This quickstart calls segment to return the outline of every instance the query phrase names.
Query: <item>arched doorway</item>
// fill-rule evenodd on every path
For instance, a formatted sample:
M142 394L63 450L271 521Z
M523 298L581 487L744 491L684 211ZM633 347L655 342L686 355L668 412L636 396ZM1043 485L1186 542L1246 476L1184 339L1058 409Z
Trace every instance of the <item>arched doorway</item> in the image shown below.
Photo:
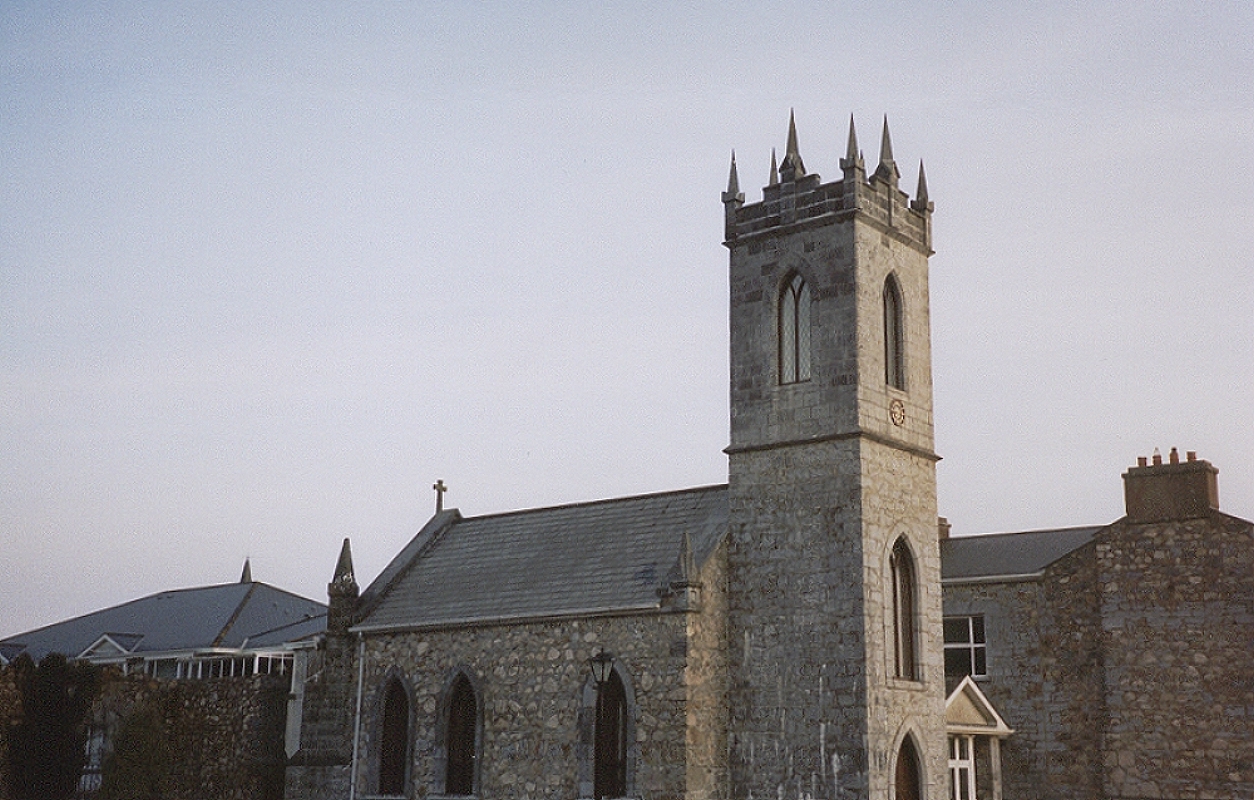
M895 782L895 800L922 800L920 773L917 752L910 737L906 736L901 745L897 756Z

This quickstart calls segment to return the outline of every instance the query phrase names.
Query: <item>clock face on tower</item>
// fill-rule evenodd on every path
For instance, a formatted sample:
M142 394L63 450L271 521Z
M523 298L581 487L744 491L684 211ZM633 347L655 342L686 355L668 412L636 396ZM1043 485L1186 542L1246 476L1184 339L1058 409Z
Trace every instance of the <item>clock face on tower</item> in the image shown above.
M900 399L894 399L890 404L889 410L891 419L894 425L899 426L904 425L906 417L906 412L904 404Z

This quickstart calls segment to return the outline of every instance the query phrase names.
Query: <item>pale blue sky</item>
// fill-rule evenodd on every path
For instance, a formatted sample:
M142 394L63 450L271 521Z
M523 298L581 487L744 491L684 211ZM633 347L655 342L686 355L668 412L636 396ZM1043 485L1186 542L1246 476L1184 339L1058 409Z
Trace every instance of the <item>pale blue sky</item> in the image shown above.
M322 600L342 538L350 535L364 585L431 515L436 478L451 486L446 502L472 514L726 481L726 262L719 197L734 147L748 201L759 199L773 147L782 148L792 108L807 169L834 179L852 112L868 159L877 156L880 118L887 113L906 188L924 159L935 206L932 311L940 507L958 534L1109 522L1122 514L1121 472L1155 447L1192 449L1219 466L1223 509L1254 518L1254 5L1245 2L957 4L569 3L4 3L0 18L0 636L168 588L234 581L248 555L256 578Z

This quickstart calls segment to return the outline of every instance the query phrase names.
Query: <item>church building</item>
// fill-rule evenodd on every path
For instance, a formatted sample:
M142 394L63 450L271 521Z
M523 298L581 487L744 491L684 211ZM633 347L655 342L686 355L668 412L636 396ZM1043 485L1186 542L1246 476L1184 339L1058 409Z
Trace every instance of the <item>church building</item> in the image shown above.
M851 120L839 178L826 183L803 165L794 124L759 202L745 203L733 154L724 205L724 243L730 253L730 422L727 484L473 517L442 507L369 586L360 591L346 539L330 585L326 637L296 665L299 739L286 771L286 797L312 800L392 798L735 800L1029 800L1033 798L1254 798L1254 525L1219 513L1215 467L1192 456L1140 464L1125 475L1129 515L1106 527L954 538L937 512L928 285L932 207L921 163L913 198L902 190L886 122L874 167L868 171Z

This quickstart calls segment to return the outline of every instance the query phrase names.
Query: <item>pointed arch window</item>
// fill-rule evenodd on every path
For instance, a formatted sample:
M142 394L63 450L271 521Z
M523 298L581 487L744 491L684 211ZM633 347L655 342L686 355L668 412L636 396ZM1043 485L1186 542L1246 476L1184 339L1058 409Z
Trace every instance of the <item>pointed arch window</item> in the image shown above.
M448 694L447 707L445 779L442 793L448 795L468 796L474 794L477 770L479 733L479 705L475 690L469 678L463 673L459 673L454 680Z
M409 696L400 680L395 678L388 682L384 697L380 734L378 788L380 795L404 795L410 742L409 719Z
M892 606L892 624L894 667L894 677L916 681L918 677L917 659L916 588L915 566L910 550L904 539L898 539L893 548L890 559Z
M797 273L786 285L780 298L779 317L779 346L780 384L796 383L809 380L811 375L811 347L810 290L804 279Z
M895 276L889 275L885 282L883 293L883 310L886 383L893 388L906 390L906 374L904 336L904 313L901 292Z
M628 743L627 730L628 712L625 688L617 672L611 672L607 681L598 687L597 692L594 739L594 799L625 797L627 793L627 771Z

